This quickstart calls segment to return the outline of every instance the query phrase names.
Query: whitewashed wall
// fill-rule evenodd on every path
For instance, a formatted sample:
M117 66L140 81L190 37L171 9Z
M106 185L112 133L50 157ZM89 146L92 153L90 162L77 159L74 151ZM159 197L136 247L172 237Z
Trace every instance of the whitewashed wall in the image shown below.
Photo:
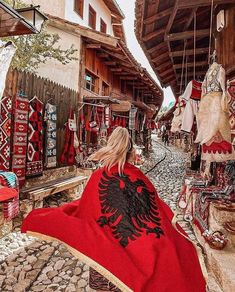
M63 65L58 61L53 59L49 59L45 64L41 64L37 71L37 75L42 76L40 77L48 78L53 81L72 89L78 91L79 89L79 81L80 49L81 41L80 36L69 33L61 30L54 27L48 26L47 29L48 33L58 34L61 38L58 44L63 49L68 49L73 43L76 50L78 51L74 55L78 60L71 61L69 64Z
M83 18L77 13L74 10L74 0L65 0L65 19L79 24L88 28L89 3L96 12L96 30L100 31L100 18L104 19L103 20L107 25L107 34L114 36L111 21L111 12L107 7L102 0L84 0L84 3Z
M64 18L65 12L65 1L67 0L23 0L22 2L26 4L38 6L36 5L40 5L40 10L48 14L62 18ZM73 2L73 0L69 0L72 2Z

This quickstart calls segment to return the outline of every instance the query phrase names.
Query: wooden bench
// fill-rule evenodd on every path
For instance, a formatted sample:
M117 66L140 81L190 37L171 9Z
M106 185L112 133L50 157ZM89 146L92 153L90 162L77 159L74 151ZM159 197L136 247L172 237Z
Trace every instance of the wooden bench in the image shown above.
M40 182L38 186L23 188L20 193L21 203L21 211L24 218L31 210L35 208L39 208L43 207L43 200L47 197L55 194L61 192L65 192L68 197L68 201L78 199L81 195L84 189L85 185L87 181L87 176L76 176L64 178L61 178L53 180L44 183Z

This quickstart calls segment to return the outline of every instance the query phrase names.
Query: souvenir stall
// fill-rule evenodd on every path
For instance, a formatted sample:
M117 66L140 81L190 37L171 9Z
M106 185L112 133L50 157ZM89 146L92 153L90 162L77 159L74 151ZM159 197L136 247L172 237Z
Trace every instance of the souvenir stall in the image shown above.
M0 198L0 237L10 231L12 227L12 219L17 216L20 210L23 217L33 208L42 206L44 198L48 196L62 191L67 192L72 191L77 195L77 187L83 183L80 179L82 177L77 175L75 157L78 146L77 131L77 118L75 113L77 98L77 92L59 85L30 73L14 71L10 70L6 76L6 81L0 102ZM64 99L64 95L70 101L66 104L59 101ZM6 187L10 188L9 192L6 192Z
M185 185L183 186L179 202L179 207L183 210L185 220L193 221L195 227L211 248L218 249L223 249L227 244L230 236L227 232L226 224L231 227L225 216L224 228L215 225L213 215L219 213L215 210L222 210L231 213L235 205L235 175L235 154L231 137L231 128L230 121L231 121L233 101L229 102L228 97L233 95L231 87L232 83L228 83L228 87L226 87L225 72L224 68L216 62L216 51L212 56L212 62L205 76L202 86L202 98L199 106L195 107L197 118L197 127L195 143L195 156L198 156L198 148L201 147L201 161L191 161L191 170L187 170L185 181ZM185 118L184 123L184 129L191 129L192 119Z
M79 127L79 147L76 158L79 167L85 169L89 169L91 170L96 168L93 162L89 161L88 158L92 153L101 147L105 146L107 142L108 137L111 133L114 127L119 126L127 127L128 124L129 112L131 105L129 102L124 101L120 101L116 99L109 97L84 97L83 102L80 103L80 106L78 111L79 115L78 121Z

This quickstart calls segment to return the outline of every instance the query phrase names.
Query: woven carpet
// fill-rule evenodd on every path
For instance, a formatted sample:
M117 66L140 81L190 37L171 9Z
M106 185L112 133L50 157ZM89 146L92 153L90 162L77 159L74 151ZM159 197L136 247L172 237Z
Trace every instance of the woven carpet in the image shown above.
M56 167L57 162L56 155L57 154L56 147L56 131L57 125L56 127L57 117L57 110L56 106L51 104L47 103L45 109L45 114L44 119L46 124L45 145L46 150L45 151L45 166L48 168Z
M10 167L9 163L10 159L10 146L11 126L12 108L12 104L11 97L7 96L2 98L0 105L0 170L7 171Z
M24 185L25 181L26 165L27 138L28 128L28 120L29 102L27 98L17 96L14 103L14 125L13 146L12 169L12 170L17 176L19 180L19 184L20 186Z
M26 177L27 176L34 176L41 175L43 171L43 121L42 117L43 107L43 103L36 97L34 97L29 103L29 113L28 136L27 159Z

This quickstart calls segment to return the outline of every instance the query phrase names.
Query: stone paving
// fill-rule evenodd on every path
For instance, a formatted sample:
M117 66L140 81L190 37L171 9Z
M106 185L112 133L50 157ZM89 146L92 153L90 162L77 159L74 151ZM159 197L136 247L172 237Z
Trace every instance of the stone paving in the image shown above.
M11 291L17 292L30 291L42 291L47 292L58 291L71 292L75 291L86 292L92 292L88 285L89 271L89 267L80 262L70 254L64 246L56 242L51 243L34 239L18 232L14 232L0 240L0 291L4 292ZM170 151L165 149L158 141L154 135L153 151L143 167L143 171L150 169L159 161L165 157L165 160L158 165L153 171L147 174L156 187L159 195L173 210L176 210L176 204L180 189L187 159L187 155L172 146L169 147ZM65 197L56 195L56 197L51 197L46 203L47 207L52 206L54 207L59 205L65 203ZM189 235L193 238L194 236L189 226L182 219L182 225Z

